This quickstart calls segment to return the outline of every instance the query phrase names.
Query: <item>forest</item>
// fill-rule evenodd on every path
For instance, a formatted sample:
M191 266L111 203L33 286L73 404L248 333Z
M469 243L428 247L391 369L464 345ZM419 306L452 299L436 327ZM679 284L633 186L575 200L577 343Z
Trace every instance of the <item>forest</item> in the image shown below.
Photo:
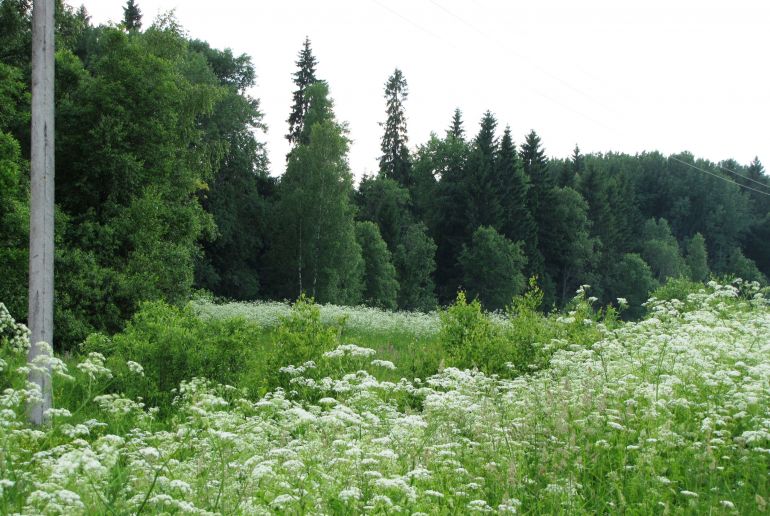
M414 144L408 138L409 87L402 70L384 71L379 172L361 177L347 163L353 135L335 114L334 85L324 80L309 37L299 42L293 92L287 92L285 174L270 175L261 102L250 95L256 83L253 58L192 38L171 12L146 25L136 0L127 0L119 24L94 25L86 10L56 1L55 108L55 342L34 342L27 323L30 231L31 0L0 0L0 514L470 514L760 514L770 505L770 286L770 180L758 158L747 164L699 159L689 153L581 153L553 158L535 130L516 132L488 110L479 121L465 121L460 107L437 124L428 141Z
M765 282L770 268L770 180L758 158L745 165L729 159L714 164L685 152L667 157L654 151L637 154L582 154L577 144L571 157L550 157L535 130L519 135L488 111L479 122L464 120L460 107L437 124L429 141L413 144L408 137L408 82L401 70L385 71L380 170L356 183L346 160L351 135L334 113L333 86L317 76L318 59L308 38L299 46L292 104L287 106L287 138L291 145L282 177L270 177L264 144L259 136L263 127L259 101L246 92L256 83L252 58L189 38L173 15L161 15L145 29L138 6L119 26L93 26L85 9L58 3L56 27L56 345L67 350L94 331L119 331L143 301L159 299L178 304L200 289L230 300L296 299L302 292L323 303L428 311L452 302L460 289L492 311L503 308L534 276L545 294L544 307L562 307L580 284L590 284L603 304L624 296L637 317L648 294L668 278L686 277L700 282L715 274ZM12 313L24 320L27 257L30 37L30 1L3 0L0 9L0 179L0 290Z

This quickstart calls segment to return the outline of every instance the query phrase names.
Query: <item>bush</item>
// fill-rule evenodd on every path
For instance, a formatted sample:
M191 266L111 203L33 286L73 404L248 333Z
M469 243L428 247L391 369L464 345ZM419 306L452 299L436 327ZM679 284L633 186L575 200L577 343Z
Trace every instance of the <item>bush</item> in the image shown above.
M705 288L704 284L696 281L692 281L685 278L670 278L667 282L656 289L651 293L651 297L657 300L666 301L670 301L675 299L684 302L683 308L686 312L698 305L696 303L688 300L689 294L697 293Z
M292 307L289 315L282 318L274 334L273 345L266 359L266 375L260 389L265 391L280 386L287 387L286 381L287 377L281 373L280 368L288 365L301 366L308 362L316 362L322 357L323 353L335 349L340 340L340 336L344 325L344 319L339 320L337 324L329 326L321 321L320 310L312 298L302 295Z
M130 397L141 397L150 404L168 411L176 389L182 381L198 377L204 377L219 383L238 386L244 383L244 376L259 376L258 350L255 344L259 342L260 329L258 325L240 318L203 320L197 317L190 306L180 308L159 301L143 303L123 332L110 337L100 334L93 334L83 343L83 352L100 352L108 357L107 366L112 369L115 377L111 390L125 393ZM136 362L144 368L144 376L138 378L129 368L129 361Z
M552 340L557 336L554 325L549 323L548 317L543 313L542 308L544 293L538 286L535 278L530 278L529 283L529 290L522 295L514 298L511 305L507 309L509 325L507 326L506 339L511 350L509 358L510 368L521 375L546 366L550 355L547 351Z
M478 300L468 303L464 292L458 293L456 302L445 311L439 313L441 324L439 339L450 365L462 368L476 368L488 374L497 374L501 376L514 376L533 372L548 367L551 358L556 351L573 346L589 347L604 337L608 331L619 326L617 309L611 307L595 309L593 305L598 299L586 295L588 285L581 286L576 295L567 306L563 315L555 312L547 315L542 312L544 293L537 285L536 280L532 277L528 292L514 298L512 303L507 309L508 319L496 320L484 313Z
M485 372L504 373L507 357L506 348L501 329L491 321L488 315L484 313L480 303L477 299L468 304L465 292L459 291L454 304L439 313L441 324L439 339L447 356L450 365L462 368L477 368Z

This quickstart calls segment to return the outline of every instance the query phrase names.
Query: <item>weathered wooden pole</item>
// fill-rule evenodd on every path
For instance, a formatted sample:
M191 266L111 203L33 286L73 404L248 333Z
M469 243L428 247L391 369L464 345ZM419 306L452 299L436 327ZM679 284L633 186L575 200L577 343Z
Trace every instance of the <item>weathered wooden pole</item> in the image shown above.
M28 322L31 342L28 358L30 365L29 380L40 387L41 399L31 400L28 406L28 419L35 424L41 424L47 420L46 410L50 408L52 402L50 364L46 359L52 352L53 341L54 247L54 35L54 0L34 0L32 17L31 134L31 177ZM47 343L50 347L38 346L41 342Z

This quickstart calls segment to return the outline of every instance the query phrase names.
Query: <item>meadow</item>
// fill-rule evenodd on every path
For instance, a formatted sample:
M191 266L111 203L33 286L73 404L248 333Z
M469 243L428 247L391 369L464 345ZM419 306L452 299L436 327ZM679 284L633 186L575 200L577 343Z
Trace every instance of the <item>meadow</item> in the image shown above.
M461 296L449 309L430 315L320 306L303 299L291 307L277 303L217 304L199 299L183 309L147 303L121 335L89 337L79 354L53 359L55 402L49 427L32 428L24 420L24 403L38 393L25 379L30 367L25 361L26 329L0 307L3 393L0 397L0 510L6 514L136 514L145 513L258 514L422 514L511 513L752 514L766 512L770 498L770 303L757 284L740 282L659 291L647 304L648 315L639 322L624 322L615 309L599 309L583 287L564 313L539 314L537 291L517 299L507 312L490 315Z

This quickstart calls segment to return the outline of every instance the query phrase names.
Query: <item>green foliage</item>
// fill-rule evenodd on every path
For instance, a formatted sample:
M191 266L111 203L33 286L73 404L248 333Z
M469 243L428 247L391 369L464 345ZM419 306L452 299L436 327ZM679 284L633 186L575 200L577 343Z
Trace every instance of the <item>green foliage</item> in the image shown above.
M459 258L459 262L463 270L464 286L471 297L479 299L488 310L499 310L508 305L513 297L521 292L525 285L525 278L523 272L526 262L526 258L523 253L521 242L512 242L497 232L494 228L481 226L474 232L471 245L465 247Z
M544 314L541 309L545 294L537 285L535 278L531 278L528 292L514 298L507 309L508 319L496 320L483 311L478 299L468 304L465 293L460 291L454 304L439 313L440 321L439 340L448 359L447 364L461 368L476 368L488 374L496 374L507 377L531 373L547 367L554 353L571 346L589 347L604 337L606 331L618 326L618 313L614 308L594 309L595 298L589 298L586 294L587 285L581 288L565 309L565 314Z
M685 244L685 261L689 272L689 276L693 281L700 282L705 282L708 278L710 271L708 265L708 257L704 238L700 233L696 233L692 238L687 240Z
M10 310L16 314L27 314L27 292L28 232L29 222L28 197L26 182L22 174L22 162L18 142L10 135L0 130L0 272L0 291Z
M464 133L465 133L463 125L462 112L459 108L456 108L451 121L450 126L447 130L447 137L452 137L461 140L464 138Z
M506 363L508 358L502 332L499 327L492 323L488 315L484 313L478 298L468 303L464 292L459 291L455 303L439 313L441 324L439 339L448 358L447 365L463 368L476 368L488 373L502 373L506 371Z
M427 233L425 226L421 224L412 224L406 228L393 256L393 260L397 271L397 277L399 284L398 305L401 309L429 311L435 309L437 303L433 275L436 265L435 259L436 251L436 245Z
M380 172L386 177L394 180L404 187L409 188L413 185L411 173L411 162L407 145L408 141L404 103L408 97L408 86L402 71L396 68L385 84L386 113L387 117L383 125L384 129L381 145Z
M246 55L235 56L229 49L223 51L211 48L206 42L192 41L189 48L204 58L206 64L226 92L215 106L212 114L205 119L205 133L217 143L217 151L221 156L221 166L215 172L214 177L199 194L202 207L212 215L217 228L215 239L203 243L203 253L196 265L196 285L209 290L217 295L235 299L254 299L261 294L260 276L262 272L269 225L269 196L274 188L274 180L268 177L265 146L254 138L254 132L264 130L259 102L245 93L255 82L255 72L250 58Z
M502 212L500 184L502 180L498 177L496 164L498 158L499 146L495 133L497 121L494 115L487 110L483 115L479 125L479 131L471 145L463 175L461 204L455 208L462 210L465 226L463 232L465 239L463 243L467 243L478 226L489 226L499 230L502 225Z
M525 242L528 261L527 276L540 276L548 304L554 299L555 291L552 280L545 269L545 264L557 255L549 247L557 242L551 239L548 233L551 221L549 220L550 210L556 206L553 181L547 170L548 162L539 137L533 129L527 135L519 151L523 169L529 183L527 202L535 224L536 234Z
M704 283L686 278L671 278L650 293L650 297L660 301L668 301L677 300L682 303L678 305L682 311L688 311L697 306L697 303L689 299L690 294L697 294L704 291Z
M112 392L120 392L133 398L140 397L148 403L165 411L169 410L179 384L197 377L205 377L220 383L236 386L249 384L249 378L262 376L264 370L260 363L260 350L253 348L261 331L258 325L239 318L205 320L197 317L191 307L179 308L157 301L144 303L123 331L111 337L101 334L93 334L81 345L84 353L97 352L107 356L107 364L114 372L114 381L110 388ZM138 378L130 369L129 361L137 362L144 367L144 377Z
M767 278L757 267L754 261L746 257L740 249L736 247L730 254L727 264L727 268L730 272L730 276L743 279L749 281L756 281L762 284L767 284Z
M70 314L57 323L58 342L70 347L84 331L70 325L110 332L119 330L143 300L184 301L194 281L194 266L200 255L200 240L214 236L214 220L202 207L198 195L218 172L231 135L249 120L241 114L232 117L230 131L213 119L231 116L236 111L224 109L239 96L229 85L223 83L198 49L191 49L174 19L168 17L144 32L128 35L111 27L95 29L100 35L87 49L88 56L81 60L63 50L57 54L57 91L60 95L57 107L57 202L68 223L59 228L61 274L57 274L57 292L67 292L59 298L60 314Z
M541 368L547 363L548 354L544 345L552 340L555 336L554 327L548 323L546 315L542 311L544 299L544 293L538 285L535 277L531 277L528 284L528 290L521 295L514 298L507 310L509 324L506 329L505 340L512 352L508 358L510 373L525 374Z
M356 222L356 239L362 250L362 255L364 263L364 284L363 299L366 304L394 310L397 304L397 297L399 286L396 276L396 271L392 261L392 256L380 234L377 226L372 221Z
M378 228L391 253L395 250L405 229L411 222L409 191L393 179L388 178L383 175L372 176L363 176L356 193L359 220L375 222Z
M302 49L299 53L296 65L298 69L294 74L293 80L297 89L293 92L293 103L290 115L288 119L289 127L289 131L286 136L289 143L294 145L302 143L307 144L307 139L302 136L307 135L305 119L310 105L310 100L308 94L308 88L318 81L316 74L317 61L312 52L310 40L306 36Z
M298 145L291 153L286 171L279 184L277 205L274 214L276 218L271 259L276 293L291 299L306 292L320 302L358 303L361 299L364 266L360 247L355 239L354 210L352 203L352 177L347 164L348 141L342 128L334 118L326 84L319 81L309 88L308 96L311 100L307 115L307 120L318 120L310 126L309 141Z
M3 0L0 4L0 50L0 60L10 66L29 69L31 41L31 20L32 2L28 0ZM0 81L0 89L5 86L4 81Z
M126 5L123 9L124 17L123 24L127 30L131 31L140 29L141 27L142 14L135 0L127 0Z
M688 275L687 265L682 255L676 239L671 233L670 227L665 219L649 219L643 229L642 257L649 265L656 279L661 283L669 278L674 278Z
M557 286L560 305L566 304L569 299L569 293L573 292L591 269L596 257L596 240L590 237L590 221L587 214L588 208L586 202L579 193L571 188L554 188L550 194L553 204L547 208L547 215L542 216L547 225L541 232L544 252L546 259L546 269Z
M430 171L433 176L440 178L436 186L430 209L426 213L426 222L437 246L436 257L436 279L439 299L444 304L452 301L461 282L461 272L457 264L457 257L470 236L466 231L467 221L464 214L466 194L464 190L464 173L470 150L468 143L451 135L442 140L433 137L429 142L418 150L415 169Z
M633 253L626 253L611 267L606 282L606 292L610 299L625 298L629 305L627 314L631 317L639 317L644 313L644 309L641 305L646 301L650 292L657 287L658 283L655 279L649 266L640 255Z
M319 307L315 304L314 300L303 295L292 305L290 314L281 320L273 336L273 345L264 360L266 364L266 376L264 380L264 386L272 388L279 386L288 387L289 377L279 369L286 366L295 366L300 367L309 362L316 362L320 360L324 353L332 350L338 345L345 322L343 318L330 326L321 322Z
M530 248L530 243L536 236L537 229L528 204L529 183L523 169L512 138L510 128L506 127L501 142L496 166L497 186L502 212L501 233L512 241L521 241L525 243L525 248Z

